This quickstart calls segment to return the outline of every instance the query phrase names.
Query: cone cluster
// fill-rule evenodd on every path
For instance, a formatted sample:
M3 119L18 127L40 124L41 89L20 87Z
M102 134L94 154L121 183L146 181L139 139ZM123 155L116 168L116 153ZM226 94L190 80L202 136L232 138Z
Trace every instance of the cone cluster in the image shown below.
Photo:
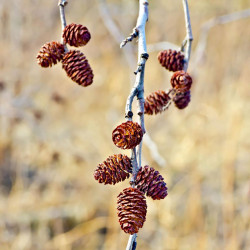
M140 169L137 175L136 181L136 185L138 189L154 200L158 200L163 199L168 195L167 191L167 187L163 177L153 168L148 167L150 166L144 166L144 167Z
M63 68L71 79L80 85L85 87L93 83L93 73L88 61L84 55L84 54L77 50L71 50L64 55L62 62L62 66Z
M131 160L125 155L120 154L118 155L114 155L107 158L103 163L99 164L98 168L95 170L94 174L94 178L100 183L109 184L113 184L113 185L119 182L123 181L129 177L132 172L132 167Z
M144 113L150 115L157 114L162 112L165 106L167 106L167 105L171 99L169 95L165 91L159 90L155 92L146 97L144 105Z
M92 70L84 54L77 50L71 50L67 52L65 51L66 47L62 44L54 41L44 44L38 53L37 58L38 64L42 67L50 67L60 61L62 61L62 67L66 72L67 75L74 81L80 85L85 87L92 84L94 75ZM91 37L90 33L86 27L80 24L75 24L73 23L66 26L63 32L62 36L65 44L77 47L86 45L89 41Z
M71 46L77 47L84 46L88 43L91 38L91 35L87 28L88 27L82 26L84 25L78 24L73 23L68 25L67 25L64 30L63 33L62 37L63 37L65 43L69 44Z
M143 136L143 132L141 126L137 123L135 123L131 121L128 121L116 127L112 134L112 139L115 145L120 148L123 149L131 149L137 146L141 141Z
M124 189L118 196L117 207L119 220L121 227L121 228L124 232L132 235L138 232L140 228L142 228L145 221L146 220L147 206L145 197L142 191L141 191L136 188L129 187L129 188Z
M50 67L54 64L56 64L62 60L64 53L64 47L61 43L54 41L50 42L49 42L43 45L37 55L37 62L40 66L45 68Z
M160 52L158 55L158 59L160 64L168 70L171 71L175 72L176 71L182 70L184 65L184 55L179 51L168 49L170 50L165 50Z

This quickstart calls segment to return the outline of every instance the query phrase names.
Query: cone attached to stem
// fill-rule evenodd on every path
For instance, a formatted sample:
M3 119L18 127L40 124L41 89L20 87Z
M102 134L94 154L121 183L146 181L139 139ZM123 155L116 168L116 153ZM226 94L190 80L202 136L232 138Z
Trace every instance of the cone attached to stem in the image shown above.
M103 163L99 164L98 168L95 170L94 174L94 178L100 183L109 184L113 184L113 185L119 182L123 181L129 177L132 172L132 166L131 161L128 156L120 154L118 155L114 155L107 158Z
M84 25L78 24L73 23L68 25L67 25L63 31L62 37L63 37L65 43L69 44L71 46L77 47L84 46L88 43L91 38L91 35L87 28L88 27L82 26Z
M65 52L63 44L60 43L55 41L51 41L53 42L49 42L43 45L37 55L37 62L40 66L45 68L50 67L54 64L57 64L57 62L61 61L64 55L64 51Z
M80 85L85 87L92 84L94 75L93 74L92 70L84 54L77 50L71 50L65 54L62 60L62 66L63 68L71 79Z
M125 189L118 195L117 207L119 220L121 227L121 228L124 232L132 235L133 234L138 233L139 229L142 228L145 221L146 220L147 206L145 197L142 191L141 191L136 188L134 188L130 187Z
M141 126L137 123L135 123L131 121L126 121L128 122L123 123L120 125L113 131L112 135L112 139L115 145L120 148L123 149L131 149L135 147L140 144L141 141L143 136L143 132Z
M167 191L167 187L163 177L153 168L148 167L147 165L142 168L139 171L137 175L136 181L135 183L137 188L148 196L155 200L163 199L168 195Z
M144 105L144 113L150 115L157 114L162 112L165 106L167 106L171 99L168 94L165 91L159 90L155 92L146 97Z
M179 51L168 49L170 50L165 50L160 52L158 55L158 59L160 64L168 70L171 71L175 72L183 69L184 63L184 55Z

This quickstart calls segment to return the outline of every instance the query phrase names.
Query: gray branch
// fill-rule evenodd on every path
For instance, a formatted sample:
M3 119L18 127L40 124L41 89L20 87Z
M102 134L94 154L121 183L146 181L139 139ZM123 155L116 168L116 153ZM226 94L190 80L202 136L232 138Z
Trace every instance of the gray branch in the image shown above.
M127 100L125 111L126 116L127 120L132 120L133 113L132 112L132 104L135 96L137 96L138 102L138 108L137 113L140 118L140 124L144 133L145 133L144 116L144 81L145 65L148 58L147 50L145 29L146 23L148 19L148 0L139 0L139 13L135 30L138 32L138 68L136 72L136 78L135 83ZM140 167L141 167L142 143L142 141L138 147L132 150L132 160L133 169L131 181L131 185L134 186L136 177ZM126 250L135 250L136 246L136 239L137 235L135 234L130 236L127 246ZM137 149L137 154L135 153Z
M186 29L186 37L183 42L181 50L185 52L185 59L184 70L187 71L188 66L190 58L192 44L193 38L191 24L189 10L188 4L188 0L183 0L183 5L185 17Z
M62 27L62 33L63 31L67 25L65 14L65 7L68 3L68 1L66 0L59 0L58 3L59 8L60 12L60 15ZM64 38L61 38L61 42L64 46L65 52L69 51L68 50L68 49L63 39Z

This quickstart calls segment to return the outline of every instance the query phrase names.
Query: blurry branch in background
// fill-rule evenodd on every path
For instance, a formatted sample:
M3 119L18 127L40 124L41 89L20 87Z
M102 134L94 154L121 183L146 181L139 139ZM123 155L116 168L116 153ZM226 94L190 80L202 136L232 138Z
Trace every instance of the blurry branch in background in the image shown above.
M120 30L115 23L110 12L109 12L106 0L98 0L99 6L98 4L100 14L105 25L107 29L114 39L119 45L121 40L123 40L124 36ZM145 138L145 143L150 151L151 156L153 159L158 165L163 167L166 163L166 162L159 152L157 146L153 141L148 134L147 134ZM133 53L133 48L130 46L123 46L123 50L122 50L128 65L129 65L131 71L134 71L134 67L135 57ZM131 75L131 83L133 80L135 75ZM133 29L133 34L135 30L136 29Z
M165 42L161 42L153 44L149 44L148 47L148 52L152 52L156 51L165 50L166 48L178 51L180 50L180 46L177 45L166 41Z
M65 7L68 3L68 1L66 0L59 0L58 3L58 4L60 11L60 15L62 27L62 32L63 32L66 26L67 26L65 14ZM66 44L62 36L61 38L61 42L64 46L65 52L68 52L68 49Z
M187 0L183 0L183 5L185 17L186 29L186 36L183 42L181 47L181 51L185 52L185 58L184 71L187 71L188 65L190 58L192 44L193 38L191 24L189 11L188 2Z
M112 18L112 16L108 9L108 7L106 1L107 0L98 0L99 4L98 3L99 11L99 12L106 27L109 32L117 43L120 44L120 41L123 40L124 36L120 30L117 26ZM132 71L135 60L135 58L133 54L133 50L131 46L127 46L125 50L123 50L123 53L128 64Z
M209 31L214 27L221 24L225 24L236 21L241 19L248 18L250 17L250 9L246 9L248 10L244 10L221 16L213 18L204 23L201 27L200 36L195 50L193 53L193 59L192 68L195 69L202 62L206 50ZM167 48L172 49L178 50L180 48L176 45L168 42L160 42L162 43L157 43L148 45L148 51L150 52L159 51Z
M195 68L202 62L206 50L209 31L214 27L221 24L225 24L242 19L250 17L250 9L249 9L237 12L235 12L230 14L217 17L213 18L206 22L201 26L200 37L194 53L193 60L193 68Z

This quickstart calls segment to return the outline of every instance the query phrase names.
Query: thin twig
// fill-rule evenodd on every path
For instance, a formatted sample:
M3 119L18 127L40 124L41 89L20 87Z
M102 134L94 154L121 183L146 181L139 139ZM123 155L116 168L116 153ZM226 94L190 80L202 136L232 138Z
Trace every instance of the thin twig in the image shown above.
M66 0L59 0L58 3L59 8L60 12L60 15L62 27L62 33L67 25L65 14L65 7L68 3L68 1ZM65 42L64 41L63 36L61 39L61 42L64 46L65 52L69 51L68 50L68 49Z
M192 44L193 38L191 24L189 10L188 4L188 0L184 0L182 1L183 5L185 17L186 29L186 36L183 42L181 50L184 51L185 51L185 59L184 70L187 71L188 66L190 58Z
M140 126L145 134L144 115L144 81L145 65L148 58L147 50L145 29L146 23L148 19L148 0L139 0L139 13L135 30L137 30L138 34L138 68L136 72L136 78L134 86L127 100L125 111L125 116L128 120L132 120L133 113L132 112L132 104L135 96L137 96L138 102L138 109L137 113L140 118ZM142 141L137 148L132 150L132 162L133 168L131 181L131 185L134 186L136 177L140 167L141 167ZM136 234L130 236L127 246L127 250L136 250ZM137 149L137 154L135 153Z
M122 48L129 42L130 42L137 37L138 37L139 34L137 29L135 28L134 28L132 33L125 39L124 39L120 45L120 48Z

